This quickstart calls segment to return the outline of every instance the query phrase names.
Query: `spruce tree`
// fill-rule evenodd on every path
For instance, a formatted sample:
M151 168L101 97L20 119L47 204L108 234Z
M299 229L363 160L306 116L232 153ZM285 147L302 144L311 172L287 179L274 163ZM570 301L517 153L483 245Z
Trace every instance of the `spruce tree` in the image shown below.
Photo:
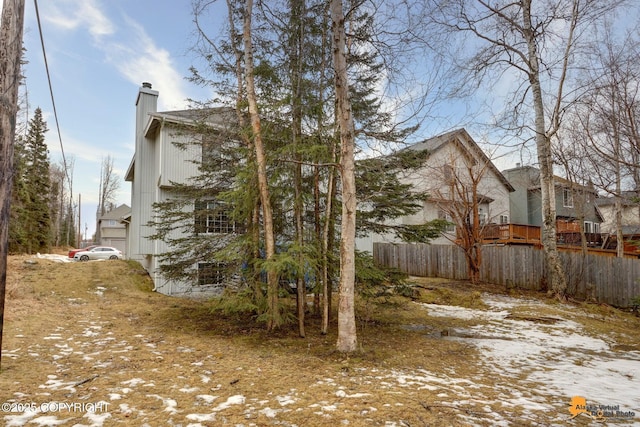
M28 219L28 208L29 194L27 189L26 176L26 160L25 141L23 137L18 137L15 142L14 149L14 170L9 228L9 251L12 253L22 253L27 251L28 239L27 225Z
M163 255L161 270L167 278L178 280L194 280L193 264L222 258L238 260L235 265L245 265L255 308L260 305L264 288L260 283L267 268L275 268L282 278L297 282L298 289L307 288L306 280L314 275L316 284L322 284L324 307L323 332L327 332L330 292L338 277L336 265L340 224L338 155L330 32L326 1L316 0L293 0L255 5L262 12L255 14L252 36L256 93L262 125L261 134L264 143L275 233L278 238L276 255L266 266L263 258L265 243L259 228L263 221L259 213L260 204L256 189L256 171L247 124L247 101L242 76L242 47L239 42L244 8L242 1L229 1L231 11L226 35L207 34L204 19L210 2L195 0L195 23L202 37L197 48L210 67L203 73L193 67L192 82L215 88L218 98L199 104L200 109L211 108L211 104L228 105L238 112L235 138L244 149L236 149L229 157L237 158L235 170L223 182L215 179L216 168L203 162L199 178L191 182L173 186L177 197L155 206L158 220L154 237L167 243L171 249ZM348 24L354 32L347 58L354 116L356 127L356 140L361 148L370 143L386 148L387 142L400 143L415 129L400 129L394 125L392 113L384 111L378 90L384 75L381 63L367 44L372 38L373 18L363 5L355 4ZM399 184L391 169L363 163L356 165L362 182L357 189L367 203L376 198L377 208L385 206L360 224L362 231L382 228L386 220L413 212L420 206L419 195L408 195L408 188ZM191 208L196 200L205 198L223 200L233 209L234 220L244 225L245 235L234 236L233 250L224 250L219 237L196 233ZM304 336L304 304L298 306L299 331ZM194 130L193 144L198 144L198 132L207 133L206 127ZM204 215L215 214L203 205L195 210ZM187 235L179 238L178 228Z
M421 166L423 159L422 153L417 153L412 150L402 150L389 155L359 161L356 173L358 185L358 199L360 203L357 219L357 234L361 237L371 233L380 234L392 234L403 241L427 243L432 239L437 238L445 229L447 225L446 221L434 220L421 224L412 225L404 224L398 224L395 220L412 215L420 211L429 194L419 191L411 184L401 182L401 176Z
M25 249L27 253L31 253L48 250L51 245L52 234L50 208L50 165L49 154L45 140L45 134L48 130L46 123L43 119L41 109L37 108L32 119L30 120L25 144L25 161L24 182L27 199L25 205L26 212L25 216L26 240Z

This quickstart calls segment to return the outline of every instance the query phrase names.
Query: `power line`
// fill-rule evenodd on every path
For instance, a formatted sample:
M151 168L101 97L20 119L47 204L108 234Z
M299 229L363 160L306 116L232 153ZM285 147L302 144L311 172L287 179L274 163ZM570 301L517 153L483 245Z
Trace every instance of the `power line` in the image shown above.
M64 151L56 107L52 86L48 64L42 29L39 13L37 0L34 0L35 10L40 38L45 66L48 82L56 127L59 139L59 142L61 150L63 163L65 174L69 184L69 190L71 194L72 184L68 171L68 168Z

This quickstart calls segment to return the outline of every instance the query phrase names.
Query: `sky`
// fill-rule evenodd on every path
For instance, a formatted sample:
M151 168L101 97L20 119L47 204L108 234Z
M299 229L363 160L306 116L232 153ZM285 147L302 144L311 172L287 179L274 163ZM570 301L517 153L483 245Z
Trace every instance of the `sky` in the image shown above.
M187 98L201 100L210 99L213 94L188 82L189 68L198 59L190 49L195 42L191 0L68 0L42 1L38 4L43 36L62 142L62 149L55 121L36 16L34 2L26 0L24 40L27 64L24 68L29 106L28 113L31 118L36 107L41 107L49 129L45 137L53 163L60 163L63 156L73 165L73 199L81 202L80 225L84 238L90 238L95 231L101 164L108 155L114 160L114 171L120 182L115 205L130 204L130 183L123 180L133 155L135 128L135 102L141 82L150 82L159 93L158 111L187 108ZM461 126L455 121L422 134L424 138ZM225 19L226 9L221 3L219 19ZM213 29L218 23L207 21ZM214 15L207 17L214 21L219 17Z
M115 204L130 204L130 183L123 180L133 155L135 128L135 102L141 82L150 82L159 93L158 106L159 111L187 108L187 98L200 100L211 99L213 93L188 82L189 68L199 60L190 48L195 44L195 27L192 16L191 0L58 0L42 1L38 4L46 53L65 156L68 162L73 162L73 199L81 202L81 228L84 238L90 238L95 231L101 165L104 158L111 156L120 185ZM55 121L33 1L26 0L24 40L28 64L24 67L29 103L29 118L37 107L41 108L49 129L46 140L53 164L62 161L62 151ZM463 125L454 112L452 121L437 125L430 123L430 130L424 130L416 137L430 137ZM221 3L219 16L209 14L207 24L216 28L218 17L225 20L226 8Z
M95 230L101 163L108 155L113 159L115 172L120 182L115 204L130 204L130 183L123 180L133 155L135 128L135 102L141 82L150 82L159 93L158 107L160 111L187 108L187 99L206 100L214 96L210 89L197 87L187 81L190 66L198 62L196 54L189 49L196 43L190 0L58 0L39 2L43 36L65 157L68 162L73 162L73 199L81 201L81 227L84 237L90 238ZM26 112L31 117L35 108L41 107L49 129L45 138L54 164L62 161L62 150L55 121L33 1L26 1L24 35L27 63L23 69L26 79L29 107ZM469 109L492 110L512 88L513 80L505 73L476 94L475 100L467 99L456 104L451 100L439 103L437 114L446 119L439 122L432 120L415 136L425 138L463 126L467 127L474 139L481 144L492 139L492 135L474 129L467 114ZM494 153L489 146L488 153L501 171L518 163L529 164L535 160L535 153L530 150ZM225 16L224 4L220 4L219 17L214 14L207 17L206 25L213 30Z
M64 152L67 162L73 162L73 200L81 200L81 229L89 239L95 230L101 164L104 158L111 156L114 162L114 171L120 182L115 204L130 204L130 183L123 180L133 155L135 128L135 102L141 82L151 82L154 89L159 91L158 109L162 111L187 108L186 98L206 99L212 95L186 81L194 55L189 52L194 40L190 0L58 0L37 2ZM49 129L46 139L52 163L62 162L62 152L56 125L33 1L26 1L24 35L27 65L22 69L26 76L30 118L37 107L41 108Z

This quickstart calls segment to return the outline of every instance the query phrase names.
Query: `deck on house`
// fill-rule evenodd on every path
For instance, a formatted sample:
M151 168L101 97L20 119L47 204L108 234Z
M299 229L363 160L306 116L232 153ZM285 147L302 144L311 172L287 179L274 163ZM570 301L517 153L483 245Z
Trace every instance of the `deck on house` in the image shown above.
M541 235L541 227L537 226L518 224L489 224L484 227L482 232L483 244L510 245L523 245L542 246ZM607 255L616 256L616 252L615 245L611 245L610 240L607 236L600 233L586 233L587 249L590 253L596 253L602 255ZM557 232L557 242L559 250L573 251L577 251L581 250L582 244L582 238L580 232L564 230ZM624 251L625 257L631 257L636 258L640 257L640 247L632 244L625 239L625 244Z

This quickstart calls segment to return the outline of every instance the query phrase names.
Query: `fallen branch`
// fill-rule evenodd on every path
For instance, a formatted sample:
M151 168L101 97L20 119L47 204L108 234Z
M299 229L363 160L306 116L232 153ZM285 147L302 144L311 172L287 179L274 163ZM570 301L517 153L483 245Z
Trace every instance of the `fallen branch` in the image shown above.
M82 385L91 381L99 377L99 375L95 375L95 376L85 379L74 384L73 387L76 387Z

